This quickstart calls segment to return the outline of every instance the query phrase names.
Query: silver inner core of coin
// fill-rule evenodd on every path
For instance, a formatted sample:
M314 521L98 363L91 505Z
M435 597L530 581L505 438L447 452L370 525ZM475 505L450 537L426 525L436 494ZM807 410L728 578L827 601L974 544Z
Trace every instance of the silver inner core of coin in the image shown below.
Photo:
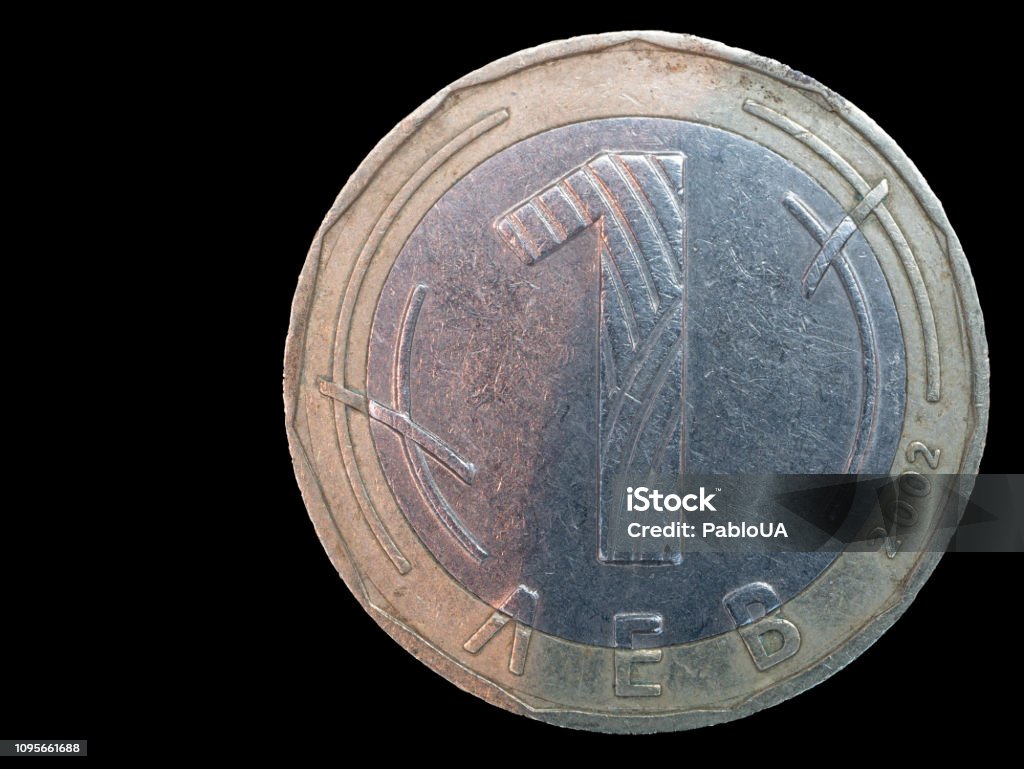
M627 482L700 473L888 473L905 416L905 349L893 298L875 255L846 210L813 179L777 153L736 134L684 121L639 117L590 121L553 129L515 144L471 170L430 209L404 245L385 283L371 330L367 387L373 436L388 483L423 543L456 580L489 604L544 632L584 644L616 645L616 616L656 617L660 633L645 633L645 647L682 643L726 632L736 625L721 597L751 582L768 582L784 603L803 589L833 561L836 552L687 554L685 541L642 543L624 539L616 523Z

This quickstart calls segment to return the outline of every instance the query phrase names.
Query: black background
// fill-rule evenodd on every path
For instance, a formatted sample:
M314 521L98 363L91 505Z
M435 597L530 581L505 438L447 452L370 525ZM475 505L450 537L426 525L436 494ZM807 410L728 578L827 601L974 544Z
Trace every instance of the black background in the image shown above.
M237 746L256 739L266 752L316 749L340 757L352 741L372 741L398 759L431 749L440 760L488 761L488 750L543 756L538 737L556 745L621 749L642 760L688 761L696 749L754 754L813 735L866 760L882 760L899 746L983 736L1005 744L1020 723L1016 708L1001 709L993 700L1020 687L1020 638L1009 622L1018 611L1019 556L952 554L944 558L905 616L846 670L795 699L743 720L689 733L627 738L563 730L502 711L460 691L403 651L364 612L337 575L313 531L292 472L284 428L280 373L292 295L310 243L331 203L360 161L395 124L445 85L501 56L554 39L624 28L652 28L696 34L777 59L831 87L873 117L916 163L944 206L969 258L984 311L992 359L992 419L982 471L1021 471L1014 440L1021 422L1012 360L1018 353L1016 296L1018 202L1005 178L1020 174L1008 145L1018 141L1005 112L1014 99L1002 51L1016 45L993 19L920 27L883 22L883 9L826 20L780 5L759 16L702 22L685 9L657 20L617 17L613 24L581 20L598 17L580 5L575 23L558 23L534 11L513 19L490 8L464 32L433 23L393 30L382 17L374 27L318 16L281 23L275 18L254 19L202 40L203 62L194 82L205 110L187 125L207 154L199 186L214 197L229 237L217 254L193 258L198 280L223 263L232 277L218 302L229 308L215 336L237 384L223 408L242 418L213 445L219 481L231 484L231 494L204 501L183 522L205 540L208 519L224 524L230 535L209 548L216 570L205 581L194 608L158 631L176 650L143 654L144 700L185 698L170 727L218 727ZM10 658L24 661L6 674L5 736L90 736L119 730L96 712L95 688L68 685L77 670L97 664L88 647L66 649L60 624L43 622L7 636ZM194 657L196 667L179 683L157 682L153 669L182 663L178 653ZM117 654L141 640L129 634L94 642ZM46 582L18 587L28 597L48 595Z
M258 518L265 550L252 560L247 574L263 584L261 630L269 638L255 694L265 726L328 741L349 729L368 734L397 729L432 735L455 750L476 735L515 748L541 736L571 745L619 742L623 739L562 730L507 713L458 690L404 652L359 608L325 556L306 515L291 472L281 423L277 376L290 299L312 235L350 173L391 127L444 85L498 57L552 39L606 29L594 24L513 28L502 22L472 35L446 31L362 39L348 34L344 45L314 44L263 63L261 88L247 106L255 119L268 121L267 153L253 159L268 176L251 194L265 207L264 313L259 331L266 344L257 379L266 383L266 411L258 413L273 438L267 449L265 514ZM853 741L864 755L885 755L888 742L905 740L908 725L929 723L944 731L919 733L917 739L1002 729L1011 717L988 706L994 691L1020 684L1018 641L1006 625L1008 591L1014 591L1013 557L954 553L945 559L904 618L847 670L792 701L740 721L689 734L646 737L643 743L690 748L751 744L818 731ZM919 35L913 28L874 36L840 29L771 33L754 25L689 25L681 20L673 27L775 58L826 83L871 115L915 161L944 205L970 259L990 328L1000 325L1000 291L1010 253L982 167L996 160L987 154L992 131L966 116L991 95L971 70L973 56L988 61L986 48L956 36ZM1007 473L1016 467L1007 421L1016 419L1000 364L1015 353L1002 336L989 332L993 350L993 421L984 468Z
M1005 625L1007 592L1015 583L1010 556L950 554L902 620L845 671L792 701L744 720L693 733L647 737L643 744L719 747L820 731L853 741L864 755L885 755L888 743L905 739L908 725L929 723L944 731L919 733L918 740L969 733L978 728L997 733L1011 718L987 706L995 691L1019 685L1018 643ZM456 689L403 651L363 612L336 575L307 520L287 462L284 437L278 429L265 535L273 545L274 579L268 579L267 613L280 628L273 659L267 659L268 709L303 731L346 724L371 733L394 721L431 734L488 735L511 748L541 736L574 745L622 740L561 730L506 713ZM594 24L460 34L449 32L402 36L397 47L379 41L333 50L330 56L297 57L280 69L267 69L265 109L281 129L272 158L277 164L260 196L275 202L267 215L276 238L267 266L274 276L266 294L268 348L276 354L287 329L285 310L310 239L341 186L360 160L395 123L444 85L500 56L551 39L604 29ZM987 154L992 132L966 114L991 95L971 72L972 56L989 62L985 46L956 36L919 35L913 28L874 36L842 30L770 33L753 25L687 25L682 21L674 27L775 58L827 84L871 115L915 161L943 203L971 261L990 329L1001 324L1000 283L1008 279L1006 231L993 220L997 208L983 166L996 160ZM990 333L993 351L993 421L984 468L993 473L1020 468L1008 444L1016 414L1007 392L1006 334ZM361 704L356 714L343 717L319 698L328 690L335 703L351 698ZM383 61L399 63L401 76L387 76L375 67ZM267 386L270 417L278 420L276 388ZM271 355L265 374L272 383L278 360Z

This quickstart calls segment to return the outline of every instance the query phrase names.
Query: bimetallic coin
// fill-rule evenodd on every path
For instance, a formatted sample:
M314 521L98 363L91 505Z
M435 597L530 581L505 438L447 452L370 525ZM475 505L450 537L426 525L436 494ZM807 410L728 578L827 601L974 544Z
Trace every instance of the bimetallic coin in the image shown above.
M296 473L317 532L347 585L385 630L423 661L464 689L509 710L560 725L614 732L674 731L739 718L792 696L841 669L897 619L937 563L950 493L940 478L977 472L989 402L987 352L978 302L964 254L937 200L900 149L864 115L823 86L770 60L697 38L659 33L618 33L552 43L491 64L446 88L388 134L347 184L314 241L296 293L285 364L286 421ZM702 548L683 531L744 494L752 521L773 496L750 478L814 477L894 476L905 498L877 505L889 513L873 547L836 546L838 528L780 552L765 546ZM633 490L667 479L691 492L654 536L636 537Z

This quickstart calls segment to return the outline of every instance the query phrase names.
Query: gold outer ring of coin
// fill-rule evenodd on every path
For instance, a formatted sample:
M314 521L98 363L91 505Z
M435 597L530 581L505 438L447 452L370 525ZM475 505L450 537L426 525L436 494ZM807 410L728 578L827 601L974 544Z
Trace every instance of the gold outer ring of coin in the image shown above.
M410 653L463 689L505 709L557 725L608 732L645 732L685 730L744 717L800 693L838 671L872 644L904 611L942 556L931 547L910 551L845 552L803 592L764 619L723 635L657 650L625 650L577 644L520 626L458 585L417 538L394 498L374 452L364 394L369 328L381 287L401 248L426 211L463 175L501 150L544 130L585 120L638 115L682 119L715 126L761 143L811 175L849 211L858 204L866 180L888 180L887 214L901 236L873 221L863 226L892 290L904 335L908 365L906 413L893 472L975 473L979 467L988 417L988 353L980 307L966 258L942 207L910 160L871 119L826 87L774 61L696 37L656 32L626 32L573 38L513 54L468 75L428 100L381 141L345 185L313 241L295 295L286 350L284 384L287 430L297 478L317 533L346 584L371 616ZM799 633L797 653L762 671L752 658L751 644L766 628ZM628 675L634 662L656 671L659 696L627 699L616 694L617 676ZM466 642L488 626L496 631L473 653ZM595 100L583 97L610 79L617 85ZM938 509L944 501L938 492L924 502Z

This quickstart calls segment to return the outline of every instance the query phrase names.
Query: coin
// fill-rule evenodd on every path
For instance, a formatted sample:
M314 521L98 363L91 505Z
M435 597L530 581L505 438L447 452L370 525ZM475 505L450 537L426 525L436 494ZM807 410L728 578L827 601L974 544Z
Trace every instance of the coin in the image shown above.
M940 205L906 156L870 119L825 87L772 61L706 40L662 33L615 33L548 44L493 63L446 88L386 136L346 185L313 243L297 289L285 361L286 422L296 473L312 520L332 561L365 609L399 643L459 686L509 710L559 725L613 732L681 730L742 717L792 696L841 669L897 619L937 563L939 526L919 527L918 546L908 547L884 530L877 550L809 548L769 558L752 551L697 553L682 533L634 538L622 513L634 479L751 474L876 474L907 478L918 509L942 507L939 478L977 471L986 426L989 370L981 314L966 259ZM679 503L715 511L715 487L701 487Z

